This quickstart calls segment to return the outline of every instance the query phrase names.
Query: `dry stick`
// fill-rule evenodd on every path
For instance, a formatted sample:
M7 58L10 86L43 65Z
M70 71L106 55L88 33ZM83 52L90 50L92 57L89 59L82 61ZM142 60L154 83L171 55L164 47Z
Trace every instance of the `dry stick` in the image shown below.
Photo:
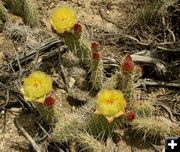
M24 105L22 101L23 101L23 100L19 92L6 85L1 82L0 83L0 89L1 87L6 89L10 91L11 94L12 92L12 94L19 102L24 109L27 110L27 109Z
M148 64L154 66L158 73L158 75L162 76L166 76L168 72L168 69L166 63L161 60L149 57L138 55L136 54L132 54L134 55L131 55L133 62L138 63ZM103 63L105 63L105 67L108 66L109 63L112 63L109 65L116 67L114 66L119 66L119 64L116 60L112 60L108 58L103 58Z
M72 141L72 143L71 141L69 146L70 148L70 152L77 152L76 147L76 142Z
M159 53L159 52L166 53L176 53L180 52L180 47L174 48L174 49L162 47L161 46L157 46L158 49L160 49L156 51Z
M35 59L33 58L36 58L35 61L36 59L35 63L37 61L39 56L44 55L45 55L46 58L50 57L58 53L56 52L58 51L51 50L52 47L57 46L55 47L59 47L63 48L61 49L62 53L61 51L62 54L65 53L66 49L65 51L64 43L63 41L57 38L51 38L47 40L39 47L40 48L34 49L31 51L27 52L26 56L21 57L19 60L21 64L22 64L26 62L31 60L31 61ZM12 62L13 67L14 66L18 66L18 64L16 60Z
M137 83L136 82L135 87L142 86L147 86L145 85L154 86L158 86L171 87L180 88L180 83L176 82L178 83L172 82L168 82L160 81L149 79L139 79Z
M111 23L118 27L120 30L123 30L123 27L119 25L113 21L109 18L107 16L104 10L105 8L106 11L106 7L104 7L104 9L102 8L101 7L99 12L102 18L106 20L106 21ZM128 35L121 33L121 37L126 38L128 38L134 41L137 41L135 42L141 45L146 46L147 46L151 45L151 41L150 43L145 43L140 41L136 38L129 35ZM130 25L129 23L128 27Z
M155 152L161 152L154 144L153 145L151 141L147 140L147 142Z
M35 117L34 115L33 118L42 131L44 132L47 137L51 138L51 136L49 134L44 128L38 121ZM57 145L59 144L54 143L57 148L59 151L59 152L63 152L63 150Z
M20 81L23 73L23 72L22 68L19 57L18 52L18 50L14 43L13 42L13 46L15 51L16 58L18 65L20 74L19 75Z
M36 151L37 152L41 152L42 151L40 147L36 144L32 137L26 132L24 128L20 125L18 120L17 119L16 117L14 120L14 122L16 126L21 132L28 140Z
M33 71L35 71L37 67L39 57L39 53L40 54L38 49L37 48L35 55L34 63L33 67Z
M137 42L139 44L144 46L148 46L152 43L145 43L140 41L136 38L129 35L123 35L124 38L128 38L132 40Z
M153 104L160 107L166 110L169 116L171 121L174 122L176 122L177 123L172 113L170 108L165 105L161 102L156 102L158 103Z
M1 82L0 83L0 89L2 87L3 88L16 93L20 93L19 92L15 90Z

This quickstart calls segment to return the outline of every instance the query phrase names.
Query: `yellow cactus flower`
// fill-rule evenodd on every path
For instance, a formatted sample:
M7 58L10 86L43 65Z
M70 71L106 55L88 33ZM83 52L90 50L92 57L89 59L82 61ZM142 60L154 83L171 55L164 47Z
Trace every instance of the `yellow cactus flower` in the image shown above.
M56 8L55 8L53 12L52 13L50 20L51 25L54 30L59 33L63 33L63 32L71 30L77 21L76 13L75 10L74 11L71 7L65 6L60 6Z
M21 89L20 90L23 95L25 100L28 101L35 101L43 103L47 94L52 90L52 81L49 75L47 75L43 72L39 71L35 71L28 76L28 77L23 79L23 84Z
M116 118L124 114L126 106L126 102L125 100L122 92L118 90L110 90L104 89L106 90L101 90L98 94L96 102L96 114L101 114L105 116L109 122L111 122Z

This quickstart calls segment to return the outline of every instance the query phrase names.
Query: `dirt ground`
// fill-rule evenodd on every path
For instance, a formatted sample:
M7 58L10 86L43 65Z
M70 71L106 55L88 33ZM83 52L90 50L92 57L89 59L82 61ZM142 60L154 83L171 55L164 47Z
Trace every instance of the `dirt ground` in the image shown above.
M114 34L121 33L124 31L127 31L129 26L133 24L132 22L136 23L137 13L141 11L143 4L140 0L36 0L38 5L40 22L41 22L41 28L50 32L51 32L51 28L49 22L49 18L52 9L59 5L63 4L67 4L75 8L77 12L79 20L83 25L86 29L85 33L89 33L86 35L90 40L96 39L100 39L102 32L106 33L106 32ZM4 131L2 132L4 120L3 113L1 113L0 122L0 152L29 152L29 142L23 136L19 134L15 125L14 124L14 118L18 118L21 113L21 108L12 108L7 111L6 120L6 125ZM151 147L155 146L145 144L140 140L134 143L134 151L147 152L156 151ZM7 49L11 52L11 44L9 44L4 35L1 32L0 37L0 64L3 62L1 50L3 49ZM122 152L131 152L133 144L125 141L127 140L122 140ZM106 55L111 57L116 58L117 50L119 51L118 47L110 46L111 52L106 52ZM28 121L25 127L27 130L32 121ZM161 150L163 149L163 146L159 146L158 149ZM29 118L20 118L25 119L21 121L27 121ZM98 29L102 30L101 31L99 36L98 33ZM9 56L14 53L8 52ZM163 92L161 89L159 92ZM107 46L105 49L109 47Z
M0 151L5 152L11 152L9 151L16 152L26 152L28 150L28 146L29 142L21 135L18 133L17 129L14 124L14 118L18 117L19 113L20 113L19 109L13 109L13 108L9 110L16 111L11 113L9 112L7 112L6 119L6 125L3 132L2 132L4 121L3 116L1 117L0 122L1 126L0 141Z

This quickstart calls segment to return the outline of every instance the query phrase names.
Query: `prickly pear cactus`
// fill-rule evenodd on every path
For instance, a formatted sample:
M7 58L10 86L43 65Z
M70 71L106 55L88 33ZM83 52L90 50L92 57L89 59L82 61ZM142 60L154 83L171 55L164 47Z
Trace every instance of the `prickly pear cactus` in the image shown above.
M132 123L133 128L137 133L144 134L144 138L148 137L155 138L162 138L166 136L174 136L173 129L177 127L177 125L173 123L169 120L166 118L161 116L157 117L151 116L153 117L140 117L134 120Z
M141 101L143 100L137 100L139 101L134 101L131 106L132 106L132 108L136 113L137 115L142 116L151 116L155 110L154 105L153 107L153 102L151 102L147 100Z
M76 139L76 137L77 137L79 133L82 128L83 124L81 120L81 116L75 113L70 113L66 112L68 113L60 113L63 115L59 115L58 118L58 122L57 122L53 131L53 138L56 140L63 142L68 142L70 140Z
M52 124L56 122L56 119L54 109L52 108L47 107L42 104L36 103L35 102L35 106L40 115L40 119L49 124Z
M86 133L80 133L77 137L78 143L79 141L79 147L80 145L81 149L86 149L86 151L93 152L101 152L105 151L105 146L102 144L104 143L102 143L92 136L90 134Z
M87 42L84 40L79 38L75 35L72 33L67 33L67 32L63 34L65 39L66 44L73 53L79 58L80 62L86 66L89 66L90 60L90 52L91 52L88 42Z
M102 88L104 76L103 68L103 64L100 54L100 52L92 52L92 58L90 70L91 75L90 77L90 81L92 86L92 90L97 91L98 91Z

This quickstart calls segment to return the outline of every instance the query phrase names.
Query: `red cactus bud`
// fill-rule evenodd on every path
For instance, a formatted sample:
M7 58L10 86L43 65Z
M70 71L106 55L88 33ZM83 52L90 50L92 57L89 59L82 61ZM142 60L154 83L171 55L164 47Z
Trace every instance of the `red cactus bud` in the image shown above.
M75 33L81 33L82 31L82 24L81 26L80 22L78 22L74 25L73 29Z
M47 96L44 102L44 105L48 107L52 107L54 105L55 101L55 99L50 96L48 98Z
M92 42L91 47L92 51L97 51L99 47L99 43L95 42Z
M93 52L92 57L93 60L100 60L100 53L98 52Z
M123 71L130 72L132 72L133 68L133 62L131 56L128 54L125 58L122 64L122 67Z
M133 121L135 118L136 117L134 112L127 112L127 120L129 121Z

